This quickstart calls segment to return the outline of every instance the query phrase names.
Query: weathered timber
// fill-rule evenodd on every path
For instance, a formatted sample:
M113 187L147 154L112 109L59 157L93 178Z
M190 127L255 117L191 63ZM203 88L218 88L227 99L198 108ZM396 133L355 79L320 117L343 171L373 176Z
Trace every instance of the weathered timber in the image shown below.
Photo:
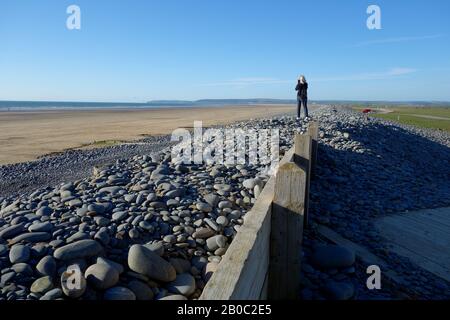
M298 295L298 287L300 283L301 257L301 247L303 236L304 205L306 185L306 172L295 163L288 163L281 166L277 172L274 197L272 209L272 222L270 256L269 283L269 299L296 299Z
M296 134L294 141L295 141L294 148L295 148L294 155L294 162L299 166L305 170L306 174L306 182L304 196L305 196L304 201L304 227L308 227L309 194L311 174L312 159L312 137L308 134L309 135L304 135Z

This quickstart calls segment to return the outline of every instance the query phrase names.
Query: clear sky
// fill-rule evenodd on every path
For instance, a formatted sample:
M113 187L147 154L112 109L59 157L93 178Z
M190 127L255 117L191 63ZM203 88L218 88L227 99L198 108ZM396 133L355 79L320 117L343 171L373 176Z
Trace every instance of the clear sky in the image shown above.
M450 1L446 0L327 0L126 0L39 0L31 1L1 0L0 5L0 100L132 101L141 102L156 99L251 98L295 98L294 88L297 76L305 74L310 84L310 99L394 100L431 100L450 101ZM369 30L366 25L367 16L366 9L371 3L381 7L381 30ZM66 29L67 7L74 4L81 8L81 30Z

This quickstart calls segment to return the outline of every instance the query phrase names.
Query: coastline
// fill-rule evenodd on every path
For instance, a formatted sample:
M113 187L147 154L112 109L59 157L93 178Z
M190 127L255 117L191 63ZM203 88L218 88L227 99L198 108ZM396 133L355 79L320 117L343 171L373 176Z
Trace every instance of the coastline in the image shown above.
M115 108L81 109L4 111L0 113L0 166L36 160L43 156L56 154L69 150L103 147L128 142L133 142L151 136L169 135L174 129L181 127L191 128L194 121L203 121L203 126L223 125L252 118L265 117L294 112L295 108L293 105L234 105L236 106L183 107L125 108Z

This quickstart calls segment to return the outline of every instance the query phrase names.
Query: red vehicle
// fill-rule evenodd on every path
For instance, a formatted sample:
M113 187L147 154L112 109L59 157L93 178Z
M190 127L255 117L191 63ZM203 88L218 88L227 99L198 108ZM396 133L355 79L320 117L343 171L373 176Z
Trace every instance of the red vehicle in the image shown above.
M372 109L366 109L362 110L362 113L367 114L372 112Z

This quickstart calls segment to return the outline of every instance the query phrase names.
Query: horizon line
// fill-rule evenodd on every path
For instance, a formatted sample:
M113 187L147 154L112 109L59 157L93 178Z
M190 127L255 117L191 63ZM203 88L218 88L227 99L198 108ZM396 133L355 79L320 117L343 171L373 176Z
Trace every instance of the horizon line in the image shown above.
M140 105L146 105L154 103L196 103L204 101L211 101L215 102L224 101L248 101L248 102L260 100L271 101L277 102L278 101L288 101L296 102L296 98L203 98L194 100L182 99L159 99L144 101L108 101L68 100L36 100L38 99L30 100L6 100L0 99L0 103L10 102L39 103L76 103L85 104L89 103L104 104L117 104ZM450 100L416 99L375 99L377 100L370 99L366 100L360 99L309 99L310 102L394 102L399 103L403 102L426 103L450 103Z

